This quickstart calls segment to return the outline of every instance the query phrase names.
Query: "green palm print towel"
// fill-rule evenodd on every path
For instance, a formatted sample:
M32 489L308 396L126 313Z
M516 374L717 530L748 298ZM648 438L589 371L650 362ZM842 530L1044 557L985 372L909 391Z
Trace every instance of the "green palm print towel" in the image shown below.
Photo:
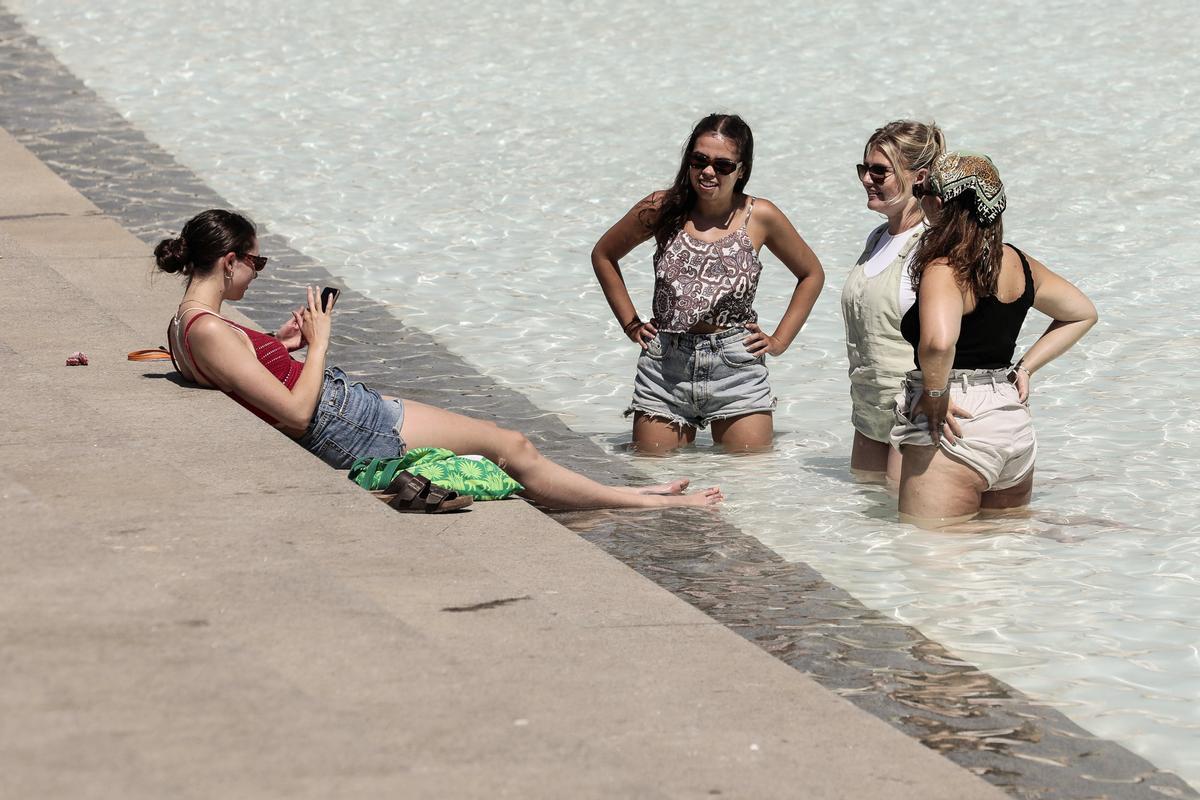
M386 488L398 472L403 471L422 477L437 485L480 500L499 500L524 490L523 486L514 480L495 463L481 456L460 456L443 448L415 448L408 450L402 458L379 459L361 458L355 461L349 471L349 478L365 489L374 491Z

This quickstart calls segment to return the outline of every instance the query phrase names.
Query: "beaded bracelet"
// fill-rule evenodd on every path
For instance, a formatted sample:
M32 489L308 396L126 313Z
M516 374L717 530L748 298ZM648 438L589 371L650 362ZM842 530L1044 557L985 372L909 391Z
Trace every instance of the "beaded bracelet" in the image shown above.
M625 334L627 334L635 327L644 324L636 315L632 320L624 325L622 329Z

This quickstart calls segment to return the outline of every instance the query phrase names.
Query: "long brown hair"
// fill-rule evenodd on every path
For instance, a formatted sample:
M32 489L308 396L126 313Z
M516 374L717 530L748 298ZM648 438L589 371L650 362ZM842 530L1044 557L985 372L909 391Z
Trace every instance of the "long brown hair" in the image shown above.
M651 232L656 242L654 261L657 262L675 235L681 230L697 200L697 196L690 179L688 158L701 135L712 133L728 138L736 145L742 172L734 187L735 194L741 194L751 175L753 160L753 135L748 125L739 116L730 114L710 114L696 124L682 150L680 167L673 183L656 206L644 208L638 217Z
M948 261L958 285L971 291L977 299L995 294L999 277L1002 258L1003 234L1002 219L1000 215L988 226L981 226L973 214L974 196L969 190L945 202L937 219L920 239L910 265L910 277L913 288L917 291L923 271L932 262L944 258Z

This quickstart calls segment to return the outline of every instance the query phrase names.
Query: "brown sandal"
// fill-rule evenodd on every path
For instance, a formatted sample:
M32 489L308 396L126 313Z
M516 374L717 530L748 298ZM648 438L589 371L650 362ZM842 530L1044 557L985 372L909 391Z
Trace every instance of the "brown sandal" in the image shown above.
M460 495L456 492L433 484L428 479L413 474L407 471L402 471L396 474L386 490L380 493L380 497L392 508L400 512L419 513L440 513L460 510L472 504L473 498L468 495Z

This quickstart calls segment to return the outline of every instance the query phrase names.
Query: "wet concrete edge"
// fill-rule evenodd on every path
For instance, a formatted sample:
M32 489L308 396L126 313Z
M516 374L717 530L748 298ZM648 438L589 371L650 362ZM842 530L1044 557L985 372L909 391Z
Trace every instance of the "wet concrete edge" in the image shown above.
M1096 737L1060 714L959 659L912 628L872 611L803 563L789 562L725 521L700 512L675 510L666 512L600 512L556 514L554 518L642 574L828 688L1019 798L1131 798L1200 797L1185 782L1116 744ZM230 205L172 156L146 138L78 79L0 6L0 125L84 196L148 244L176 231L198 210ZM383 305L349 288L342 294L330 361L380 390L499 422L527 433L551 457L603 481L635 482L639 479L623 460L607 453L520 394L493 382L418 330L407 327ZM244 313L268 326L284 320L305 285L342 282L279 236L263 231L261 247L274 261L256 282L253 300L237 304Z

